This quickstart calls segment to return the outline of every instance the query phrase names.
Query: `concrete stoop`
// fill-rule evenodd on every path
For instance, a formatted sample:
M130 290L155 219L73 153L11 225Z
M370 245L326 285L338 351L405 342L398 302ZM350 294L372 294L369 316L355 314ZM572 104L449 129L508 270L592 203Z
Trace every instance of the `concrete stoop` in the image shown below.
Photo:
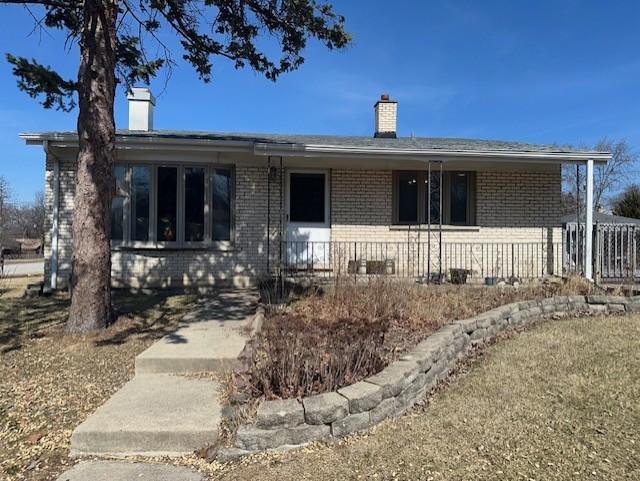
M71 456L88 455L159 455L178 456L192 451L216 440L221 416L221 408L218 402L219 386L217 382L205 379L189 379L181 376L159 374L138 376L126 384L109 400L74 430L71 439Z

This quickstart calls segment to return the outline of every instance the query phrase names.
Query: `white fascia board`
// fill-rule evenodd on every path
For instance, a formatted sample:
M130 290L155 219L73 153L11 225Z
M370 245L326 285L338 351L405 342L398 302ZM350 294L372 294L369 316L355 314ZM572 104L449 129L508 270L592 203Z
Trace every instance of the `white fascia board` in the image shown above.
M286 145L265 143L255 143L254 154L260 156L269 156L326 157L343 157L360 158L383 157L390 160L436 161L459 160L474 160L483 161L487 160L511 162L519 160L531 162L554 163L582 163L592 159L595 163L607 163L611 158L611 154L600 152L541 152L461 150L427 149L400 150L396 149L364 148L293 144Z
M254 142L248 141L183 138L159 137L122 136L117 136L116 149L121 150L165 150L186 151L231 152L253 152ZM51 147L66 148L78 148L78 134L61 134L57 135L45 134L19 134L20 138L26 141L27 145L41 145L46 139Z
M512 162L516 161L546 163L581 163L591 160L598 164L603 164L611 160L611 154L600 152L566 152L471 150L419 149L393 149L274 143L264 143L248 141L208 139L204 138L147 137L122 135L117 138L116 148L120 150L155 150L241 152L250 152L257 156L267 156L333 158L384 158L389 160L436 161L462 160L467 161L497 161ZM20 134L20 138L26 141L27 145L41 145L45 140L49 141L50 147L78 148L78 134L64 133L66 134Z

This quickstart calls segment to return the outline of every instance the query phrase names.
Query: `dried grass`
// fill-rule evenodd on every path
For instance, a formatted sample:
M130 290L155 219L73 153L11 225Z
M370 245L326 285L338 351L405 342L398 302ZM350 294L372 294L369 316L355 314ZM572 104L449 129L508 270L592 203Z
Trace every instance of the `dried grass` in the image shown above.
M84 336L64 336L64 325L67 317L69 301L64 295L33 299L12 298L10 294L0 302L0 421L0 479L12 480L41 481L55 479L72 462L68 457L69 441L72 430L134 375L134 358L159 338L175 329L179 320L191 307L195 296L167 294L145 296L118 292L114 294L114 305L122 314L117 322L101 333Z

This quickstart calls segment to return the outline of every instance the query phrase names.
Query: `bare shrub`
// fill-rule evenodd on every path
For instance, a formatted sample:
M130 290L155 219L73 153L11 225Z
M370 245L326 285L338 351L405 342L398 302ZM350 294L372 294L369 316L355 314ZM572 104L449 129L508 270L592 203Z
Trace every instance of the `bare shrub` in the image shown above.
M522 300L536 300L556 295L589 294L596 292L593 284L581 278L571 278L561 282L501 289L496 287L446 286L425 286L407 281L392 280L384 277L372 277L365 283L359 283L348 277L341 277L330 292L311 291L289 306L286 313L277 313L270 317L254 340L253 363L250 372L250 385L255 396L291 398L332 391L376 373L439 328L457 319L467 318L498 306Z
M253 363L251 374L251 383L256 392L271 398L283 397L288 398L306 396L314 393L332 391L353 383L379 371L385 366L384 339L390 323L384 319L373 320L361 318L339 319L332 323L322 319L310 319L297 315L282 315L269 320L255 341Z
M2 297L8 289L9 287L9 280L8 275L7 275L2 271L0 271L0 298L3 298Z

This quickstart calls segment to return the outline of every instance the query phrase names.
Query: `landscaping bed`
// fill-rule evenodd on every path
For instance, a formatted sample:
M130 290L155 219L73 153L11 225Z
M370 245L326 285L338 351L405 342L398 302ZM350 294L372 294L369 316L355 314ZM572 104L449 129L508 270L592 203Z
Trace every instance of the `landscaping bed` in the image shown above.
M5 292L0 301L0 413L0 479L50 480L56 478L71 462L68 457L71 431L134 375L134 358L157 339L172 331L179 320L188 310L195 297L168 293L151 295L115 292L114 305L120 315L116 323L103 333L86 336L63 336L69 301L65 295L34 299L22 299L17 297L20 287L5 284Z
M296 398L333 391L352 384L379 372L441 327L457 319L463 319L505 304L523 300L538 300L554 296L593 293L594 286L578 278L566 281L509 288L456 286L423 286L414 283L391 281L378 277L364 286L344 280L330 292L313 291L295 298L283 313L272 309L261 331L253 338L249 371L239 382L256 398L275 399Z
M257 455L231 465L207 464L214 479L289 480L357 479L440 480L550 479L559 480L590 479L616 480L637 479L640 475L640 412L637 400L640 395L640 358L637 353L640 337L640 315L586 317L546 322L478 354L480 359L462 367L468 373L459 377L446 389L429 398L427 406L419 407L399 419L385 422L366 433L312 444L301 450Z

